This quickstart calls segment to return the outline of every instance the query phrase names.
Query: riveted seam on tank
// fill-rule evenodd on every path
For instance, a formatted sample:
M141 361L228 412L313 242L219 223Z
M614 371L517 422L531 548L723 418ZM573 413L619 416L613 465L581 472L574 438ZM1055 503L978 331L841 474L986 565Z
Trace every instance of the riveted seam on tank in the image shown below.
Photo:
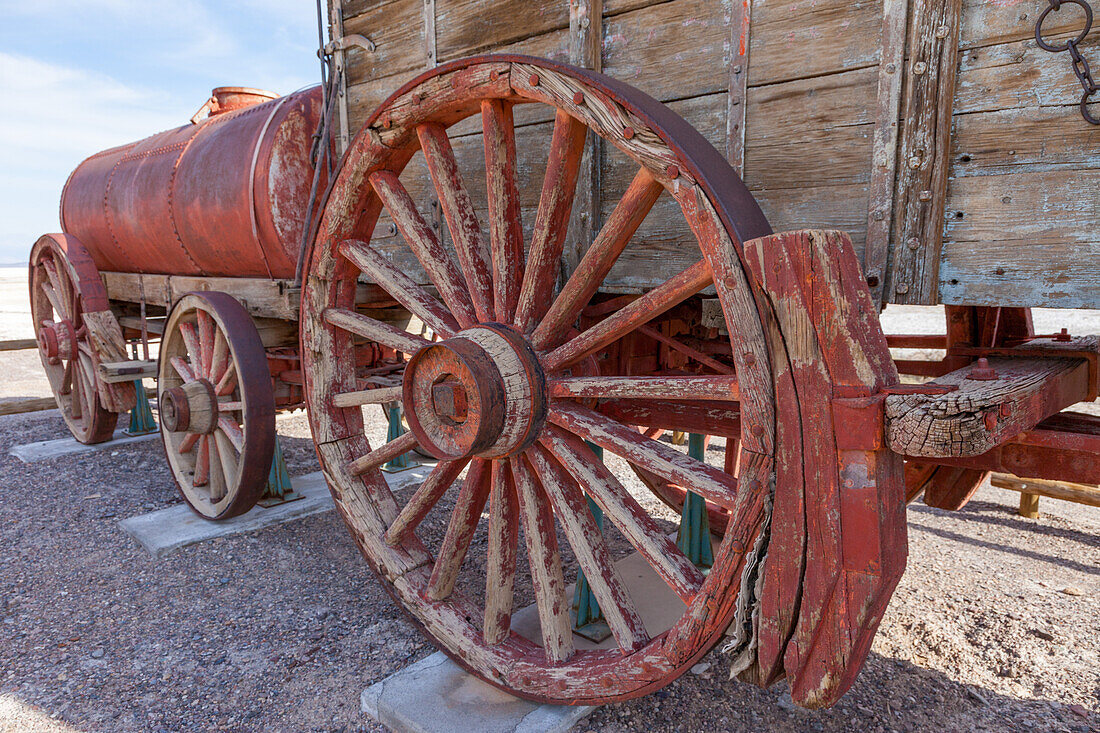
M119 162L127 162L140 159L184 149L191 140L187 140L136 153L128 153L122 156Z
M173 232L182 252L195 270L201 273L202 271L190 254L183 242L179 232L174 210L173 199L175 181L179 167L179 164L187 149L197 135L193 134L182 144L174 162L169 180L167 194L168 214L172 227Z

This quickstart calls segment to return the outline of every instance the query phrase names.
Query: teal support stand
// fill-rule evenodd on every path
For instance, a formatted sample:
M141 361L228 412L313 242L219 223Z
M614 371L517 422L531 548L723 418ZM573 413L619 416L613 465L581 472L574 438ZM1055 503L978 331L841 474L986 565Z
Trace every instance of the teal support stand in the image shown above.
M610 629L584 575L583 571L579 571L575 587L572 607L573 615L573 632L595 643L601 642L611 635ZM598 527L602 530L603 518L602 510L591 498L587 498L587 505ZM602 447L586 442L597 458L602 461L603 457Z
M123 432L127 435L133 436L150 434L158 431L158 426L153 416L152 410L144 387L143 380L139 379L134 382L136 394L136 402L134 407L130 412L130 420L129 427Z
M386 409L388 417L388 427L387 442L392 441L400 437L406 432L402 423L401 403L393 402L388 405ZM394 473L420 466L419 462L412 458L411 451L396 457L382 466L382 470L389 473Z
M710 568L713 564L713 553L710 537L709 523L705 500L693 492L687 492L681 516L681 522L677 540L677 545L696 566L702 568ZM705 435L690 433L688 440L688 455L700 461L705 461Z
M305 497L294 491L278 437L276 435L272 464L263 496L257 503L262 506L269 507L294 501Z

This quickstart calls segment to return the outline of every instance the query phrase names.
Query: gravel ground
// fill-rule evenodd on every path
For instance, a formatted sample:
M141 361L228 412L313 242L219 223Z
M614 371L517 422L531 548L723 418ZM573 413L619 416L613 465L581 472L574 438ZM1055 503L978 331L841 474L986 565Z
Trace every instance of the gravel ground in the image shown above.
M274 731L379 729L358 711L360 690L433 651L370 574L332 511L265 530L199 544L155 562L118 528L118 520L179 502L158 443L151 441L26 465L7 454L11 445L65 436L65 427L55 411L0 419L0 639L0 730L237 730ZM1045 499L1037 521L1015 515L1018 495L985 486L965 511L950 514L917 504L910 508L910 564L883 622L863 673L847 696L831 711L809 712L793 707L783 685L764 691L727 679L726 660L713 652L695 670L653 696L596 710L579 730L731 730L822 731L1024 730L1087 731L1100 729L1100 511ZM305 417L299 413L281 417L277 426L293 474L317 470ZM427 542L436 542L443 525L436 518L423 529ZM474 592L480 575L475 560L465 571ZM519 598L530 598L529 579L518 578ZM0 369L8 371L10 355L0 354ZM626 552L621 538L611 537L617 552Z

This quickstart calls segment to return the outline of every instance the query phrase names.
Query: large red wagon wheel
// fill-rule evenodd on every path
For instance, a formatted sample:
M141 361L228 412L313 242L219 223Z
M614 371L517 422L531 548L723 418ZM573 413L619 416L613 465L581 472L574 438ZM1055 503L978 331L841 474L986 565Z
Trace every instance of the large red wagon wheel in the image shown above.
M32 249L29 276L31 312L37 336L39 354L59 410L73 435L80 442L90 444L99 443L112 438L119 415L106 408L96 372L101 358L87 320L87 314L109 311L108 300L97 270L89 254L80 242L67 234L41 236Z
M197 514L211 520L223 520L249 511L262 496L270 470L276 437L273 389L263 344L249 314L236 299L222 292L189 293L174 305L168 319L161 344L158 368L158 385L161 434L170 467L182 497Z
M327 201L303 293L302 332L307 401L315 442L338 507L363 553L389 590L445 652L489 682L527 698L565 703L592 703L637 696L667 684L714 646L728 627L744 656L751 656L754 583L766 538L773 478L774 402L765 337L738 255L740 242L770 232L754 200L722 157L680 117L639 91L602 76L539 59L495 56L447 64L407 84L378 109L350 147ZM736 377L632 377L595 374L592 355L713 284L730 325ZM580 334L573 325L657 200L671 195L699 245L699 261ZM594 457L585 440L707 498L733 516L709 574L700 572L613 473ZM587 132L593 131L638 166L634 179L560 293L553 294ZM634 425L668 405L699 424L720 407L725 427L740 417L742 454L739 480L639 433ZM647 599L633 594L619 572L585 503L590 496L686 607L672 628L647 628L641 619ZM549 156L527 256L520 219L513 107L524 102L546 105L553 120ZM610 649L577 649L570 631L569 600L558 540L564 534L605 615L616 642ZM489 217L488 237L483 233L447 135L447 127L478 113L482 122ZM355 312L355 282L364 273L430 327L442 340L431 342ZM364 391L355 376L355 340L375 341L410 355L401 389ZM458 260L441 243L398 176L418 150L428 166ZM377 467L417 444L441 459L425 483L403 504L391 494ZM386 209L441 297L442 304L369 243L381 210ZM510 629L519 527L523 527L541 629L531 640ZM364 435L361 404L401 398L412 432L372 451ZM459 592L455 584L484 510L489 513L484 600ZM465 469L445 537L433 556L417 537L417 527ZM591 406L613 401L623 422Z

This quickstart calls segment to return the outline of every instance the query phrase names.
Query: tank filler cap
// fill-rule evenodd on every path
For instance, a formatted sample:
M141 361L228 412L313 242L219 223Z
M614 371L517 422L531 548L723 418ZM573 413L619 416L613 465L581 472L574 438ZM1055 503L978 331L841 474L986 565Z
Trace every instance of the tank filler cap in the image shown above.
M230 86L213 88L210 96L193 116L190 120L192 124L198 124L205 120L218 115L252 106L278 98L277 94L267 91L253 88Z

